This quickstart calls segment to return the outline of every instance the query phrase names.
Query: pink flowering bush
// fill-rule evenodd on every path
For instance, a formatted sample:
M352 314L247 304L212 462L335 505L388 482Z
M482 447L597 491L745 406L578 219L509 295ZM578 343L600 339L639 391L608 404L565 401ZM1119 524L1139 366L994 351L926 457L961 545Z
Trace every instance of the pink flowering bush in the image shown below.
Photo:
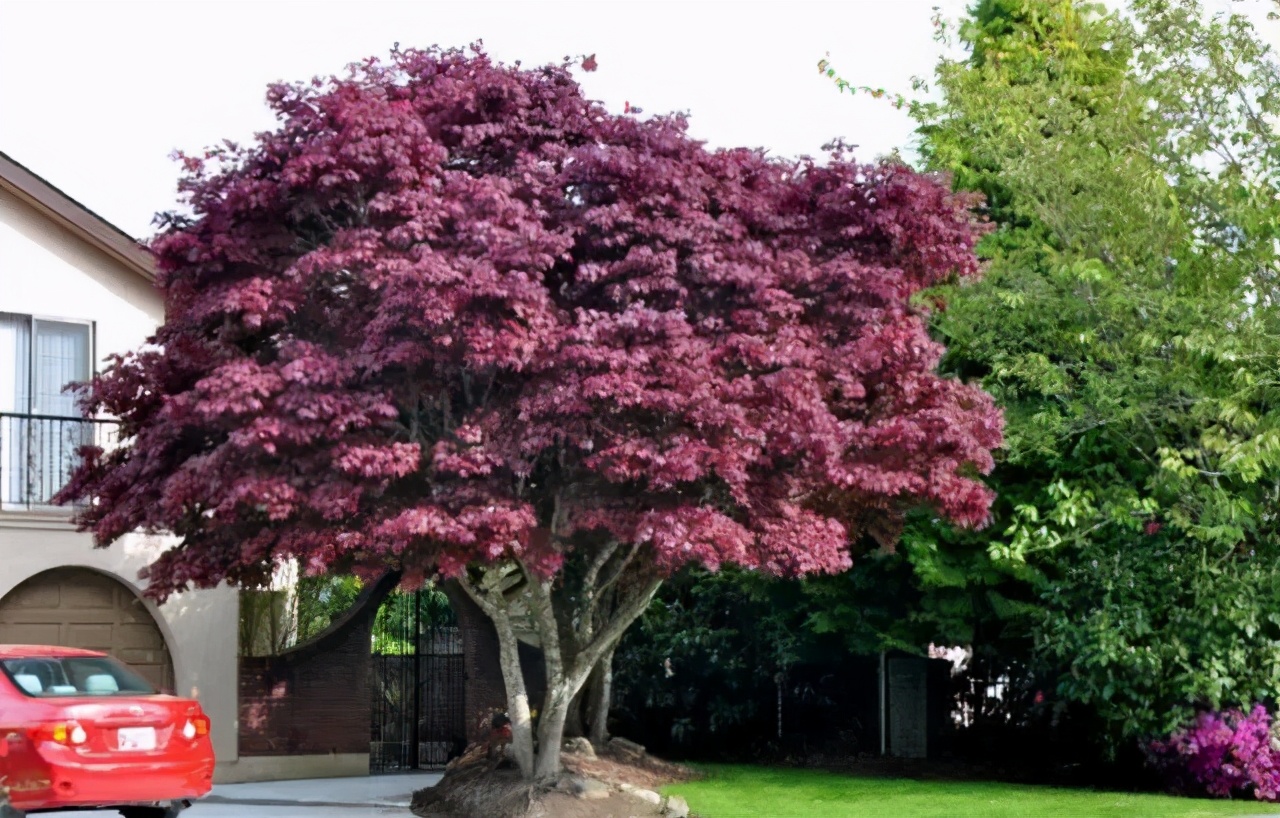
M1251 796L1259 800L1275 802L1280 791L1280 744L1272 734L1270 713L1259 703L1247 715L1238 709L1200 713L1191 727L1175 732L1169 739L1152 742L1148 749L1151 762L1163 772L1172 787L1181 792L1199 792L1218 797Z

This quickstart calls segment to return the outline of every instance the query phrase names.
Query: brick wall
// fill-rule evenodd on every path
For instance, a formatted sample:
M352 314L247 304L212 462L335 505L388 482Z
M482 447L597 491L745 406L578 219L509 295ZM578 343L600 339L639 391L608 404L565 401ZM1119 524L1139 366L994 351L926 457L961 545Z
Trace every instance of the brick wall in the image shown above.
M240 750L241 756L263 756L369 752L371 717L371 633L377 610L399 579L392 574L367 589L348 613L312 640L273 657L241 657L239 674Z
M240 661L240 755L251 756L363 753L370 751L371 723L371 632L378 608L399 579L390 575L368 589L346 615L312 640L272 657L243 657ZM444 588L457 615L464 650L466 736L468 743L488 738L482 715L506 708L505 687L500 668L496 631L486 616L466 595L446 582ZM519 649L531 706L540 709L545 689L545 671L540 651L522 643Z

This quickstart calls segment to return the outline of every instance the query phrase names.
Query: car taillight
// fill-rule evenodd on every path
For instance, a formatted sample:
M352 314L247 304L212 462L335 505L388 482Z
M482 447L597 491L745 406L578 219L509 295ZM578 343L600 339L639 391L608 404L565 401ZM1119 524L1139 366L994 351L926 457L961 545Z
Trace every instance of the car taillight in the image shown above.
M188 719L183 728L182 733L183 737L189 740L192 740L199 736L205 736L209 734L210 725L210 721L207 716L199 715Z
M88 740L88 733L82 725L74 721L45 724L38 726L32 733L32 738L38 741L49 741L67 746L79 746L85 744Z

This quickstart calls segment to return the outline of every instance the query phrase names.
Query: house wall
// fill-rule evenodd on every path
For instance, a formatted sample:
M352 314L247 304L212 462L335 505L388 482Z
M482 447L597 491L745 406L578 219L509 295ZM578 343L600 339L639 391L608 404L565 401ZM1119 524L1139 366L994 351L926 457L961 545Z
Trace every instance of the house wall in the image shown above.
M140 346L163 319L163 304L151 284L7 193L0 189L0 311L32 314L49 318L88 319L95 320L95 349L98 366L109 352L123 352Z
M0 311L95 322L94 352L99 370L106 355L139 347L164 317L161 299L146 280L43 216L7 192L0 189ZM185 593L159 607L147 602L165 635L173 662L178 693L197 697L211 718L214 743L220 764L234 762L238 755L237 670L238 594L231 588ZM132 534L106 549L93 549L91 536L74 531L65 512L0 512L0 598L30 576L55 567L78 566L102 571L141 591L144 585L136 575L165 548L165 539Z

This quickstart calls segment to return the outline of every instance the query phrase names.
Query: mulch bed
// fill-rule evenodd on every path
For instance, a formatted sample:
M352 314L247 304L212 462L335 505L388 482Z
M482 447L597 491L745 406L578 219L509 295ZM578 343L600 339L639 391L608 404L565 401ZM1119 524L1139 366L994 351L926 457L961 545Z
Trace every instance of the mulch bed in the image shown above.
M411 806L413 813L424 818L670 818L684 815L680 799L662 799L656 804L650 800L663 785L696 777L693 770L655 758L636 745L617 739L597 754L584 746L580 751L566 750L562 756L564 772L557 780L533 785L523 779L501 747L478 744L450 764L438 785L415 793Z

